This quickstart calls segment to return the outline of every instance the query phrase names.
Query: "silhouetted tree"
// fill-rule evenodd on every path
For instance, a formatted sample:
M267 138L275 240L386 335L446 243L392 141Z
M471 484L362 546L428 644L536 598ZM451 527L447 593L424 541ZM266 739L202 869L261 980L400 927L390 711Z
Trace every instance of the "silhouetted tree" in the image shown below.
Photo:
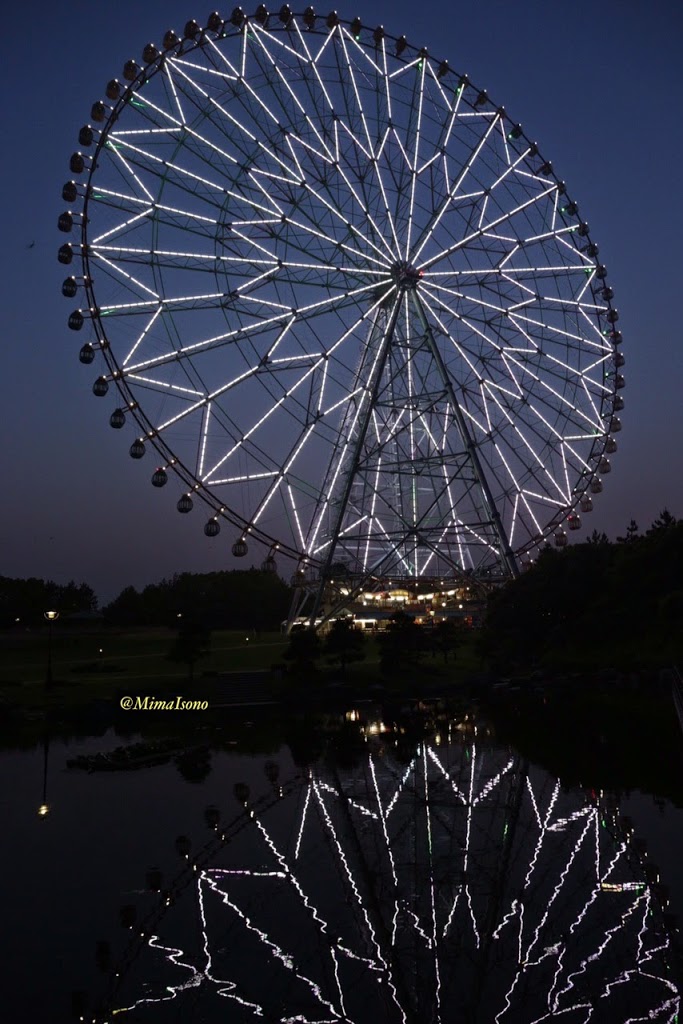
M291 662L293 671L300 673L310 672L315 666L315 661L320 657L322 646L320 638L314 628L306 628L292 631L290 635L288 647L284 653L284 659Z
M144 616L141 607L141 596L133 586L127 586L104 610L105 619L116 625L124 625L143 624Z
M608 538L605 532L598 532L595 528L587 539L586 543L593 545L606 545L610 543Z
M425 651L425 635L421 627L417 625L413 617L401 611L392 615L387 628L379 635L378 640L380 648L380 663L383 670L392 670L403 664L409 664L417 662Z
M617 542L622 543L632 543L639 538L639 528L637 522L633 519L631 519L626 531L625 536L617 536Z
M443 656L445 663L448 663L449 653L454 655L461 639L462 627L455 621L451 619L445 619L437 624L433 629L432 638L432 642L434 646Z
M666 507L660 512L658 517L654 520L647 534L650 535L659 531L670 529L678 525L678 520L669 511Z
M210 632L199 620L191 616L184 616L180 622L175 639L168 654L170 660L188 665L189 683L192 684L194 677L194 670L197 662L207 651L210 644Z
M339 665L343 674L345 674L347 664L365 659L366 654L365 649L365 637L362 630L354 626L353 620L349 618L340 618L334 622L324 641L323 650L324 656L329 660Z

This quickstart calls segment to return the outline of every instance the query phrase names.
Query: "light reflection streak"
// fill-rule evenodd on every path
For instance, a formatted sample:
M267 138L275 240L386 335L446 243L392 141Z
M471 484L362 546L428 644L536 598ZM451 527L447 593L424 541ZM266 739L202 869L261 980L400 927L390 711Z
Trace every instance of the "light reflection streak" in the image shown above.
M363 1001L383 997L387 1022L454 1021L457 1007L467 1008L467 990L484 956L489 957L482 1013L498 1024L532 1023L553 1019L614 1021L628 999L631 1021L672 1019L680 1006L677 988L661 971L671 940L653 928L654 899L649 885L639 877L629 840L600 825L601 818L618 819L596 801L563 792L560 783L506 753L494 753L482 743L419 744L404 765L391 760L390 735L370 731L371 742L358 766L330 771L321 763L270 805L249 805L241 819L243 844L220 844L224 864L199 869L189 886L196 896L201 926L201 962L177 942L160 942L158 926L142 947L163 957L170 970L190 972L180 983L120 1003L113 1012L122 1013L181 998L186 991L208 990L230 1001L238 1020L258 1018L303 1024L365 1024ZM266 980L270 970L290 975L296 986L277 981L275 989L285 1001L276 1011L270 1004ZM262 952L260 977L253 977L252 953L242 962L240 928ZM217 928L216 909L208 915L208 894L217 896L228 920ZM296 985L313 1001L317 1010L304 1009ZM336 884L345 895L334 904L332 892ZM502 857L501 832L512 856Z

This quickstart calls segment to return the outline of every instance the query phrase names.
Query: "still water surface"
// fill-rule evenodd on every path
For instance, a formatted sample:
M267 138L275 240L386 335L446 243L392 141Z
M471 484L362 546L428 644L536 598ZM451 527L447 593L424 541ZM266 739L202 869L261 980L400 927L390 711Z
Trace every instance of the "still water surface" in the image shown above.
M219 748L188 761L126 771L86 772L66 769L67 760L120 745L116 735L49 744L45 818L35 814L43 800L45 749L0 754L5 793L5 993L2 1020L73 1021L72 992L87 992L86 1020L158 1022L270 1021L331 1022L533 1022L561 1016L568 1021L675 1020L678 1009L678 971L652 861L672 888L674 909L681 907L680 842L683 811L639 793L621 799L615 794L568 787L459 715L419 723L414 716L384 723L377 708L283 728L290 743L280 743L271 724L230 722L222 729Z

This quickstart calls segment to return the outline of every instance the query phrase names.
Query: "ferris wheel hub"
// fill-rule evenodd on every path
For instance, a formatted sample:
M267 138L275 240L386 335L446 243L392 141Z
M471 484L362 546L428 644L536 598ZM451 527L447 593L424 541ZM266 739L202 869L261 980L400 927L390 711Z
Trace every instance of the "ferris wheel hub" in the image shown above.
M409 290L414 290L423 276L423 272L419 270L413 265L406 261L399 261L392 266L391 273L394 281L399 289L404 291Z

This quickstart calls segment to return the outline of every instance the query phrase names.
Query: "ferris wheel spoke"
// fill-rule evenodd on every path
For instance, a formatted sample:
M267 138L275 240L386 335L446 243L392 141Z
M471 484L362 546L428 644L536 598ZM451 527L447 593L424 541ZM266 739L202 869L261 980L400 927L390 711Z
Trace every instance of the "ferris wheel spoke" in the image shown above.
M112 169L115 170L118 182L119 177L131 187L137 186L140 191L150 203L154 203L154 194L148 189L134 169L133 163L126 158L121 151L121 147L111 138L108 138L102 151L102 155L108 157L112 160ZM94 192L95 198L98 193ZM117 138L113 134L113 139Z
M351 84L356 108L359 115L363 129L362 133L365 139L365 147L360 147L368 160L372 160L374 156L374 142L371 137L356 77L354 61L350 58L348 40L353 45L355 53L359 60L368 63L370 74L380 72L379 66L371 60L362 48L357 47L350 32L340 25L337 30L345 60L345 71ZM354 133L354 142L360 145ZM343 81L345 75L340 74L340 80ZM348 126L344 126L348 132Z
M457 312L448 304L443 295L451 296L459 301L460 305L468 304L481 307L480 316L484 317L484 322L495 328L491 321L486 318L486 314L490 311L498 315L499 321L508 316L513 307L505 307L497 305L473 294L457 291L446 286L430 282L424 286L424 289L440 307L454 318L474 330L477 335L500 354L504 347L498 342L494 341L473 324L473 314L467 315Z
M520 321L533 327L539 328L542 334L546 333L564 339L564 344L570 344L577 348L585 346L605 352L604 341L600 342L596 342L581 336L574 332L563 329L536 319L529 315L515 310L510 312L510 316L513 322Z
M509 221L515 216L556 193L558 187L554 185L537 195L527 199L502 215L461 239L430 258L420 265L419 269L424 272L437 263L448 258L474 241L488 234L500 225Z
M595 423L590 425L593 426L593 434L595 434L595 430L601 430L598 426L601 422L601 415L604 416L604 404L602 413L598 409L595 400L595 396L592 394L587 386L585 379L582 384L586 397L595 417ZM601 394L600 398L605 398Z
M520 360L528 355L532 361L543 359L555 365L551 369L551 375L557 374L557 367L564 367L567 374L580 375L582 385L585 389L586 382L595 383L589 375L592 370L602 364L611 353L603 348L603 354L597 359L580 368L573 365L552 355L546 350L542 350L536 340L522 325L517 317L510 317L510 324L526 343L526 347L522 347L507 345L507 352L514 353L514 357ZM578 347L567 342L564 347L572 351L580 351ZM586 356L593 359L593 353L589 351ZM596 409L596 419L599 423L599 417Z
M216 879L208 879L209 886L220 896L223 904L231 910L242 923L245 929L255 937L266 949L275 962L279 961L289 970L293 972L294 976L308 988L312 996L333 1015L334 1020L341 1020L341 1013L330 1001L325 998L319 985L311 978L296 967L291 956L276 942L272 939L247 916L236 901L232 900L228 894L220 887ZM249 1008L258 1007L256 1014L261 1016L259 1004L248 1002ZM240 999L241 1004L245 1005L244 1001Z
M460 83L455 90L455 98L454 102L447 96L441 81L429 62L426 67L431 80L430 85L438 91L443 105L439 122L439 130L433 141L434 155L428 158L419 170L420 174L441 156L446 162L446 153L455 126L458 120L463 99L464 87ZM449 191L447 176L445 177L447 191Z
M129 193L120 192L112 189L101 188L90 197L92 201L96 201L100 208L107 208L127 213L137 210L141 212L140 208L143 207L147 211L150 207L150 199L146 196L142 197Z
M329 243L355 255L362 261L370 260L377 267L387 267L387 257L391 259L392 253L388 246L384 242L384 250L361 232L360 228L351 221L347 221L344 215L337 210L309 185L305 182L304 187L309 194L315 196L346 230L358 242L364 241L372 250L375 254L374 256L346 244L334 242L329 237L317 230L313 225L315 222L311 214L312 225L308 225L283 216L283 222L315 236L323 238ZM382 242L383 240L379 230L370 215L366 213L366 220L371 224L373 231Z
M581 274L584 280L581 287L585 287L585 265L554 265L550 264L535 266L530 264L520 267L508 266L509 262L521 247L515 242L498 265L478 268L463 268L453 267L447 270L425 270L423 274L425 282L432 284L435 278L467 279L474 277L474 281L467 284L480 285L488 284L487 278L502 278L514 286L535 296L538 291L524 286L524 277L528 276L531 281L535 282L537 278L543 280L544 275L548 274L555 278L561 275Z
M159 303L161 302L161 297L156 290L150 287L116 263L104 256L97 249L90 252L90 257L94 264L103 268L114 279L119 281L122 277L126 285L133 293L136 289L140 292L150 295Z
M509 361L517 366L521 373L531 377L543 390L533 390L527 385L524 392L529 391L542 402L550 402L552 408L556 408L556 402L565 407L567 424L579 428L589 425L595 429L599 429L601 425L599 417L594 420L574 403L559 393L548 381L535 373L529 364L520 360L516 353L508 352L504 354ZM544 359L552 365L544 366L546 377L557 378L571 383L574 376L579 378L584 389L587 383L592 384L598 391L605 390L602 385L590 379L585 371L583 373L573 368L568 368L566 376L562 376L557 369L563 363L544 352ZM573 382L575 396L578 391L578 380ZM546 392L553 396L550 400Z
M408 257L408 249L406 256L415 264L418 260L420 255L433 236L444 215L451 206L454 200L457 200L457 193L463 182L467 178L482 150L488 143L489 137L496 127L499 120L497 116L490 121L484 134L475 147L464 166L444 198L436 215L417 241L413 250ZM490 188L492 189L503 179L504 175Z
M425 63L423 59L418 66L421 81L418 90L418 97L414 132L412 160L409 158L410 186L410 196L405 235L405 258L408 262L411 249L413 227L413 221L415 206L415 196L418 177L417 167L419 159L424 93L424 78L425 72L424 67Z
M99 245L90 250L90 258L104 258L101 253L107 253L112 260L116 259L122 264L137 266L148 266L152 260L158 270L190 269L194 272L207 272L215 276L217 271L232 264L241 264L257 268L274 265L277 261L273 258L265 259L247 258L236 256L217 256L215 252L186 251L152 247L113 245Z
M257 525L271 501L284 483L288 487L293 506L294 504L291 488L286 476L311 435L315 425L311 424L299 433L294 446L291 450L277 478L271 486L255 511L252 520L252 525ZM298 514L294 505L294 513L298 520Z
M348 220L336 207L331 192L329 201L324 200L318 177L314 187L307 179L303 168L299 162L294 149L294 145L300 145L328 166L337 163L327 147L324 154L317 151L294 130L287 130L286 140L292 159L296 165L298 179L295 183L299 188L303 188L312 200L321 204L346 227ZM343 167L337 165L335 169L342 177L346 186L364 217L371 226L374 236L387 250L387 254L391 257L391 250L386 246L383 235L371 217L367 208L356 193L348 176L344 174ZM271 68L294 102L300 114L304 113L304 109L291 87L275 64L274 59L265 46L261 37L268 34L260 30L256 33ZM292 125L292 111L282 102L282 112ZM252 97L263 106L265 106L254 91L245 83ZM381 255L383 250L366 237L376 252ZM351 229L360 239L361 233L356 225L351 224ZM269 113L279 126L274 114ZM322 184L327 185L326 175ZM316 132L317 138L322 141L321 136ZM306 124L311 120L306 117Z
M135 142L125 133L111 133L105 152L110 155L113 153L125 167L130 178L136 182L153 204L156 196L143 184L139 174L146 174L152 184L162 179L170 183L204 208L221 210L225 195L229 194L233 198L243 198L233 190L227 191L223 182L218 179L212 179L191 169L187 164L180 164L174 159L167 158ZM238 161L214 147L221 157L230 165L236 166ZM225 168L209 164L210 168L221 174L225 172ZM271 214L274 212L272 206L260 207L260 211ZM198 137L205 148L208 144L202 137ZM128 155L128 161L123 158L123 151ZM188 136L192 138L192 132L185 132ZM199 155L190 150L193 156ZM143 142L148 134L144 133ZM134 167L140 173L135 174Z
M169 85L173 103L177 109L180 122L184 127L187 123L187 119L182 104L181 104L172 69L172 62L165 62L162 73Z
M160 298L108 305L99 308L99 315L104 316L114 315L118 316L137 315L155 309L170 313L185 312L192 310L200 310L223 309L225 302L225 293L220 292L202 294ZM288 307L263 300L253 300L264 306L272 308L278 308L284 312ZM249 296L239 296L249 302ZM274 271L267 271L264 276L272 274ZM247 286L251 286L254 282L248 282Z
M286 401L300 389L303 384L327 362L332 354L350 337L371 314L373 310L363 311L347 330L332 344L326 353L316 359L312 366L305 369L299 377L274 403L249 429L245 431L243 437L206 473L206 480L210 477L233 455L243 446L259 428L263 426ZM332 410L328 408L327 415ZM303 408L307 409L305 403Z
M335 829L331 815L324 799L320 785L314 780L313 788L320 814L326 830L336 850L338 857L338 862L342 867L355 902L365 922L374 951L373 962L390 978L389 966L383 957L381 947L367 909L364 903L347 859L346 854Z
M188 356L215 349L224 345L234 343L239 339L262 333L268 328L281 325L283 318L282 313L264 320L212 336L157 356L153 356L143 361L129 366L129 371L147 370L182 360Z
M581 302L577 309L578 314L582 317L581 321L595 338L598 345L602 344L602 350L606 357L613 353L613 348L610 344L606 342L607 329L599 325L605 321L601 319L606 315L607 311L605 307L593 306ZM588 311L592 309L596 318L599 314L600 319L597 324L590 317Z
M545 404L551 409L556 409L558 404L564 408L567 424L578 429L585 429L586 425L600 432L602 424L593 400L587 389L587 382L592 384L598 392L607 392L607 388L588 378L586 374L580 374L581 383L589 398L590 405L595 415L595 420L585 411L559 393L549 382L533 372L529 366L520 362L519 367L539 385L542 390L533 390L534 397ZM507 354L511 361L518 362L512 354ZM556 374L560 380L560 374Z
M298 115L302 118L308 129L317 140L321 148L316 151L311 143L300 135L296 139L297 143L309 149L319 159L327 163L334 163L334 154L326 141L323 133L308 114L305 104L300 100L288 79L288 75L282 71L278 62L265 45L266 36L273 46L277 44L277 40L264 29L260 29L256 31L255 37L262 50L264 56L270 63L272 70L280 85L287 93L297 109ZM313 63L313 59L297 23L296 28L297 37L302 49L302 54L294 54L297 63L301 66L305 63ZM309 98L314 104L316 99L310 90L310 79L306 78L305 83ZM284 113L290 114L285 104L280 103ZM323 96L327 99L326 91L322 90ZM295 52L287 48L290 54Z
M589 468L587 462L573 447L569 442L571 440L563 435L551 424L542 415L537 409L532 407L532 410L536 415L545 425L549 435L552 435L555 442L554 450L559 449L562 456L563 463L566 467L566 461L567 452L574 456L576 466L581 472L585 471ZM566 493L567 499L570 491L567 479L567 489Z
M273 327L281 327L284 322L300 320L309 323L311 319L331 311L359 311L356 295L365 293L376 286L372 285L333 298L310 304L285 317L285 306L274 315L201 340L190 344L181 345L176 349L129 366L129 371L145 370L184 360L227 344L235 344L240 340L256 338L260 334L267 334ZM329 358L353 333L358 326L371 314L375 306L361 312L351 325L337 340L330 344L322 358ZM312 373L320 365L318 361L308 374ZM303 314L309 314L304 319Z
M188 92L188 98L194 93L202 99L193 101L203 114L208 109L218 120L212 121L218 132L239 149L242 159L249 162L254 145L260 150L269 164L275 163L287 174L294 178L289 166L271 149L245 124L227 110L224 104L219 102L193 77L184 69L182 60L176 59L175 70ZM238 92L238 86L248 89L262 111L273 125L277 126L277 121L267 105L259 99L244 78L238 76L228 60L227 65L233 72L234 84L231 91L234 97ZM207 52L214 56L218 50L213 43L211 48ZM235 128L240 135L235 136Z
M385 213L397 256L401 251L401 246L397 221L399 211L398 204L403 188L403 167L397 183L395 175L395 162L388 151L391 140L397 145L402 156L404 168L409 168L410 162L397 129L393 125L393 111L391 85L391 77L388 71L386 46L383 38L381 42L382 62L378 73L381 77L382 87L377 90L377 103L383 95L386 103L386 124L380 134L381 138L376 148L372 166L380 192ZM387 190L387 184L381 170L383 163L386 168L386 176L394 182L397 205L393 214Z
M160 434L183 419L193 414L196 410L205 406L209 406L219 398L235 388L251 377L257 376L264 371L260 365L249 369L208 394L201 395L199 401L182 410L169 419L159 424L155 429L155 434ZM124 375L131 379L143 381L155 385L163 390L176 390L175 386L165 382L153 381L138 374L128 374Z
M153 205L150 205L140 212L122 222L122 223L109 230L93 240L92 244L96 246L103 241L115 235L120 232L127 232L130 227L143 219L149 217L153 210Z
M543 468L545 473L552 479L550 475L544 467L545 465L541 457L534 452L528 441L519 431L512 417L503 407L494 387L492 382L486 381L480 386L485 389L486 395L482 389L481 395L486 413L487 423L490 424L490 418L488 412L488 403L486 396L487 394L488 400L494 400L502 413L503 413L510 426L522 439L538 465ZM521 397L522 391L518 382L511 373L512 378L515 382L516 387L515 391L510 392L503 388L497 388L507 393L510 399L514 400ZM479 424L475 418L466 410L464 412L470 417L479 430L482 435L486 434L483 424ZM509 467L506 462L506 469L518 488L517 482ZM544 420L544 424L549 427L548 422ZM557 437L561 439L560 435L555 432ZM498 451L500 452L498 445L496 445ZM520 365L522 371L524 367Z
M559 493L561 499L553 499L548 496L547 500L551 503L560 504L568 498L547 468L546 461L539 455L512 416L502 403L493 389L485 385L491 399L509 425L531 456L532 461L526 464L527 475L537 482L539 486L539 492L543 492L544 488L541 482L545 477L552 489ZM545 438L539 437L541 444L545 444ZM536 475L540 471L540 478Z
M367 216L377 237L386 245L383 233L370 217L368 206L362 207L357 193L350 178L339 159L338 122L333 120L335 145L334 151L327 150L332 165L355 200L357 205L361 208L363 216ZM383 135L383 139L377 143L371 163L375 174L382 199L382 203L396 249L398 252L398 242L395 226L389 205L382 177L378 168L378 164L383 146L390 130L386 128ZM328 112L333 115L334 107L326 89L323 84L316 65L315 71L316 81L320 87L326 103ZM319 182L330 196L331 201L334 201L327 175ZM313 93L310 80L306 78L306 84L309 100L314 103L316 98ZM372 145L368 139L371 149Z
M384 258L393 262L398 250L398 242L395 223L393 218L380 168L380 158L377 151L366 153L363 148L356 172L359 183L360 190L354 186L351 176L345 169L341 161L335 161L335 171L355 203L356 208L361 212L361 218L370 224L373 236L382 244L383 250L376 248L377 253L383 253ZM393 251L390 244L385 237L385 233L375 219L378 214L386 218L395 247ZM358 145L358 141L345 122L337 122L337 127L341 127L351 145ZM368 174L372 175L376 181L379 192L374 202L370 199L372 194L366 180ZM371 209L372 205L380 208L373 217ZM381 150L381 142L377 149Z
M469 354L443 321L429 299L437 303L456 319L463 319L450 308L444 306L443 301L437 296L433 296L427 288L423 288L421 295L424 303L443 336L449 341L459 356L469 368L473 377L479 382L483 379L480 370L472 360ZM477 327L468 321L466 325L473 333L479 335L489 344L490 339L481 333ZM495 345L491 346L495 349Z

